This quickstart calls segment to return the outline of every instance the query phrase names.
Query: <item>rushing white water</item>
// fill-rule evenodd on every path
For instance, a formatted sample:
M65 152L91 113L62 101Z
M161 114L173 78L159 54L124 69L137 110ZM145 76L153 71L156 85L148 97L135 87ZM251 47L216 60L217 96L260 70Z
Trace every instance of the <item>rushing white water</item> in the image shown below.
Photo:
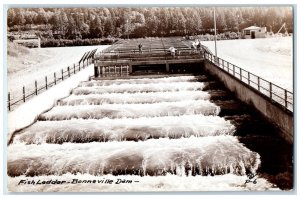
M53 144L32 145L16 144L11 145L8 150L8 172L9 176L15 176L24 175L28 176L43 175L60 175L68 173L88 173L94 175L112 174L117 175L123 174L150 175L165 175L169 173L181 176L190 175L199 175L220 174L232 173L238 175L244 175L248 172L255 173L260 163L260 156L256 153L251 151L239 143L238 139L232 136L215 136L201 137L197 138L193 136L189 138L171 139L166 138L156 139L152 139L141 142L134 142L130 141L122 142L104 142L82 143L78 144L70 143L66 143L61 145Z
M100 86L88 87L79 87L75 88L72 92L72 94L79 95L97 94L112 93L126 93L147 92L164 92L185 91L191 91L202 90L204 87L204 83L198 82L168 82L164 83L159 83L137 84L128 84L128 83L117 85Z
M94 141L98 141L100 142L118 140L116 141L136 140L145 140L153 138L164 138L177 139L183 137L189 137L193 135L197 137L202 136L233 135L235 128L229 121L225 121L223 118L216 116L190 115L186 115L182 116L157 117L147 118L142 117L135 119L126 118L122 119L110 119L106 118L99 120L89 119L91 120L76 119L64 121L39 121L18 133L14 139L14 143L38 144L47 143L54 143L75 142L82 143Z
M84 87L101 86L115 85L126 84L138 84L157 83L163 83L178 82L182 82L195 81L199 78L205 78L205 76L197 76L199 77L191 76L178 76L174 77L170 77L154 78L147 78L127 79L118 79L111 81L113 80L103 80L99 81L95 80L83 82L82 82L78 85Z
M92 105L82 105L74 107L75 106L57 106L50 110L50 111L43 114L39 117L39 120L66 120L74 118L92 119L113 118L111 119L122 118L128 118L151 117L171 116L190 115L198 114L209 115L216 115L220 112L220 108L218 106L207 100L186 100L188 101L170 102L165 102L149 104L114 104Z
M244 184L247 179L246 174L251 173L255 174L261 163L259 154L250 150L240 143L237 137L233 136L236 128L230 121L218 116L221 108L208 99L223 99L224 91L216 91L211 95L203 89L207 83L198 82L199 79L208 79L204 76L176 76L178 77L107 80L82 82L78 87L73 90L71 95L58 101L57 105L47 112L40 115L37 122L15 134L8 148L8 186L11 191L140 191L176 191L241 190L266 190L274 189L273 185L263 178L257 176L257 184L250 183ZM71 183L75 180L97 180L110 179L116 182L120 179L132 180L133 183L110 184L100 183L93 184L87 183ZM28 181L43 181L56 180L70 182L63 185L50 183L33 186L25 183L17 184L24 179ZM223 106L237 108L232 106L231 101L221 101ZM217 86L213 82L205 89L213 89Z
M211 97L207 92L201 91L183 91L179 92L161 92L139 93L117 93L101 94L79 95L72 95L66 98L59 101L57 105L67 105L71 106L78 105L90 105L113 104L136 104L143 103L141 104L150 103L169 102L173 102L187 100L207 100Z

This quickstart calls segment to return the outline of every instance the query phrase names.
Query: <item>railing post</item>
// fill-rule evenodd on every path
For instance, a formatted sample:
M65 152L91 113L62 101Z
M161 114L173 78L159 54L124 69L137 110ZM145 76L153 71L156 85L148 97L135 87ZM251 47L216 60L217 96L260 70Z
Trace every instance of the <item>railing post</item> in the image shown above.
M23 86L23 101L24 103L26 99L25 98L25 86Z
M285 108L287 109L288 108L287 95L287 90L285 88L284 92L285 90Z
M70 77L70 70L69 66L67 67L68 73L68 77Z
M61 73L62 77L61 75L62 82L64 80L63 69L61 69Z
M250 85L250 72L248 70L248 85Z
M235 65L233 65L233 75L235 78Z
M10 111L11 110L10 99L10 92L8 92L8 110Z
M37 95L38 94L37 85L37 80L35 80L35 94Z
M78 63L79 67L79 72L80 70L80 62Z
M224 60L222 58L222 67L224 70Z
M227 70L229 74L229 62L227 62Z
M242 69L240 67L240 79L242 82Z
M258 91L260 91L260 77L256 77L258 78Z
M54 71L54 83L56 86L56 73Z
M47 78L47 76L45 76L45 81L46 91L48 89Z
M76 74L75 66L75 62L73 66L74 74Z
M272 99L272 84L273 83L269 82L269 86L270 94L270 99Z

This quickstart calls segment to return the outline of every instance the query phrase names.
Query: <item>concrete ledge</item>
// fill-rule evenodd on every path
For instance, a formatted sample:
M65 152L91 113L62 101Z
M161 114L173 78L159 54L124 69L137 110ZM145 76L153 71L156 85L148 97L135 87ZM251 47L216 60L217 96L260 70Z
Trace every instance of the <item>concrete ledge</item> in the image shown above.
M82 81L87 81L92 73L93 65L89 65L83 69L79 72L67 79L61 82L55 86L25 102L18 107L12 111L8 113L8 132L7 139L8 143L10 142L14 133L30 125L36 121L38 116L42 113L50 109L55 105L57 100L69 96L72 89L78 85Z
M204 67L206 71L215 76L232 92L235 93L236 97L247 104L251 105L255 108L262 114L271 122L278 126L282 130L281 135L288 143L293 143L294 122L293 113L285 110L279 105L249 86L243 82L239 80L228 74L220 68L209 62L205 60Z
M128 60L117 60L107 61L97 62L95 63L95 67L107 66L111 66L128 65L151 65L164 64L168 63L169 64L190 63L200 63L204 61L204 59L203 58L199 59L200 58L194 59L182 59L175 57L177 58L164 60L165 59L157 60L136 60L132 61Z

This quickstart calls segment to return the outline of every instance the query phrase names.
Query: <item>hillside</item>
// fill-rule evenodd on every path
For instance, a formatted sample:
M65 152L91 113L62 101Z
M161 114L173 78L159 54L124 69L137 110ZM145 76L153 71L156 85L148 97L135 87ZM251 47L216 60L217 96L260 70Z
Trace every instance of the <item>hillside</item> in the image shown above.
M33 88L35 80L43 80L46 75L53 77L53 73L72 65L80 60L84 53L91 50L96 49L96 48L100 50L108 47L107 45L103 46L89 46L69 47L47 48L31 48L31 49L10 43L8 46L8 52L7 63L8 75L7 73L8 81L8 91L11 93L12 97L21 94L23 85L27 86L28 85Z

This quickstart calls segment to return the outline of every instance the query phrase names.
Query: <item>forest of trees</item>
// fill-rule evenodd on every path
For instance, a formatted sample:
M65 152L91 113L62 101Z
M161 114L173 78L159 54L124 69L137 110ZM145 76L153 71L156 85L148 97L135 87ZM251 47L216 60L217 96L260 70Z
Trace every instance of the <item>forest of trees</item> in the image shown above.
M38 35L43 39L85 39L115 37L116 38L162 36L178 36L213 33L213 8L209 7L152 7L118 8L114 7L110 8L102 8L13 8L8 10L8 16L7 20L9 32L20 31L30 32ZM239 32L244 28L253 25L262 26L266 26L269 32L277 32L283 23L285 23L289 33L293 33L293 12L291 7L217 7L216 11L217 29L218 33L229 32Z

